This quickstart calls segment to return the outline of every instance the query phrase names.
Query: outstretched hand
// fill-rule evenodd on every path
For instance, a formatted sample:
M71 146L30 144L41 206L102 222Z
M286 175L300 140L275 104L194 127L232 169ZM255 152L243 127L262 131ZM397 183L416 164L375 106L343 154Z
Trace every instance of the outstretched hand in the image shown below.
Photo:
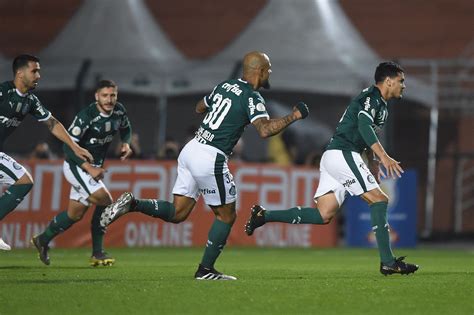
M301 118L299 119L304 119L308 116L309 112L308 106L303 102L299 102L294 108L293 110L295 111L299 111L300 115L301 113Z
M399 166L400 162L397 161L387 155L381 159L381 163L382 163L386 171L386 175L391 178L395 179L396 177L400 178L402 173L404 173L404 171L400 165Z
M120 158L122 161L127 159L132 155L133 151L131 149L129 144L127 143L123 143L121 147L120 154Z

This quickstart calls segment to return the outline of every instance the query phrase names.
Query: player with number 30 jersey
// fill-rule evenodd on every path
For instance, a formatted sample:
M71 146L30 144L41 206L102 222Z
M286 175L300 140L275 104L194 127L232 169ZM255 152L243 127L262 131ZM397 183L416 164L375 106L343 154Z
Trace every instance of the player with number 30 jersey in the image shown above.
M300 102L293 108L293 112L286 116L278 119L270 119L265 107L265 101L257 90L262 87L269 88L269 79L271 72L270 60L266 54L259 52L250 52L243 59L243 75L241 79L224 81L216 86L211 93L197 103L196 112L205 115L195 137L185 145L178 158L178 175L173 191L174 198L173 203L161 200L136 199L129 193L125 193L113 204L105 209L101 222L105 225L109 224L120 216L131 211L141 212L168 222L180 223L188 217L195 205L198 198L202 195L206 204L210 206L216 217L210 229L204 255L194 276L199 280L235 280L236 277L222 274L214 268L214 263L223 249L236 217L235 204L237 189L227 164L228 158L247 125L253 124L263 138L277 134L293 122L306 117L309 113L306 104Z

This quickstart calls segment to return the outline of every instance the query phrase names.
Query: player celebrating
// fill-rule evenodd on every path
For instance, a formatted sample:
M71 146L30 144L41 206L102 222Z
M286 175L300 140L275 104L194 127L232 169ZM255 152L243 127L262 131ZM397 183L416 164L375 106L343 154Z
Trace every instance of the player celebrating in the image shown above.
M125 193L113 204L105 209L101 219L102 225L107 225L129 211L140 212L169 222L178 223L183 221L188 217L195 205L200 194L211 208L216 216L208 235L208 239L202 260L195 274L195 278L201 280L236 280L234 276L224 275L215 269L214 264L225 245L232 226L236 218L235 204L236 189L234 181L227 164L229 155L248 124L253 124L261 137L265 138L277 134L293 122L308 116L308 107L302 101L294 107L292 113L279 119L270 119L265 107L265 101L257 90L262 87L269 88L269 77L271 73L271 64L267 55L260 52L250 52L243 59L243 78L236 80L227 80L217 85L210 94L196 104L196 112L206 114L194 138L185 145L178 158L178 176L173 190L174 198L173 203L161 200L135 199L131 193Z
M372 228L375 234L381 260L380 272L385 275L396 273L403 274L415 273L419 266L403 262L405 257L396 258L392 253L389 236L389 226L387 222L387 214L388 196L379 188L380 177L385 175L379 167L381 162L390 177L400 176L403 171L399 163L388 155L380 143L374 131L383 127L388 116L387 101L392 98L401 99L405 84L404 70L397 64L392 62L385 62L378 65L375 72L375 85L362 91L357 97L352 100L341 119L334 135L322 156L320 164L320 181L314 198L319 208L309 208L295 207L287 210L277 211L266 210L257 204L252 208L250 217L245 227L246 234L252 235L255 229L269 222L280 222L296 224L328 224L342 204L345 198L346 191L353 195L361 196L369 205L371 212L371 218ZM361 152L367 152L368 168L362 158Z
M115 134L119 131L122 143L121 152L121 161L126 159L133 153L130 148L131 128L124 106L117 102L118 91L115 82L108 80L101 80L97 86L95 96L96 101L85 108L77 114L68 130L72 138L91 152L94 158L95 164L91 164L73 153L68 147L64 146L66 158L63 167L64 174L71 186L69 205L67 210L56 215L43 233L32 238L32 242L38 250L40 260L47 265L51 264L48 254L49 247L48 243L61 232L65 231L82 218L91 204L95 204L96 206L91 223L92 247L92 254L90 262L92 266L105 265L111 265L116 261L103 251L103 237L106 229L100 226L100 216L106 206L112 203L112 197L102 181L105 171L103 166L107 150Z
M72 141L64 127L41 103L39 100L31 91L35 89L40 79L40 69L39 58L29 55L18 55L14 60L12 66L14 77L14 81L7 81L0 84L0 183L11 185L0 198L0 220L16 208L33 186L33 181L32 177L21 164L18 163L12 158L3 152L3 146L6 139L20 124L27 114L31 114L39 121L45 122L52 134L69 146L74 153L83 159L92 160L92 155L86 150L82 148ZM0 250L10 250L11 248L0 236Z

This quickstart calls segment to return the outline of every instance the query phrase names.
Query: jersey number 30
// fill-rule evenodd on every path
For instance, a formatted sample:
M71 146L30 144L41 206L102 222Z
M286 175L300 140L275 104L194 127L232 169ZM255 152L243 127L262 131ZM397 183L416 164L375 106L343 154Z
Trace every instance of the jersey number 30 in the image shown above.
M203 123L208 125L212 130L218 129L225 117L228 113L231 107L232 103L231 99L227 98L223 99L222 95L217 93L213 96L212 100L213 102L211 111L207 114L203 121Z

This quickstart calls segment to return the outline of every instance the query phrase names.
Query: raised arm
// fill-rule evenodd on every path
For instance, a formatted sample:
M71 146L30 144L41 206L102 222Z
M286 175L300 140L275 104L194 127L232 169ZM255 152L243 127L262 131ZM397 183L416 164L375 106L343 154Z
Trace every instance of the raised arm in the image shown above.
M259 118L252 122L252 123L256 128L259 134L262 138L266 138L277 134L294 122L294 121L306 118L309 112L308 108L306 104L302 102L300 102L293 108L293 112L281 118L275 119Z
M79 157L87 161L93 161L92 155L85 149L81 147L73 141L64 127L55 117L51 115L50 118L45 121L45 123L52 134L68 146L69 146L74 153Z

